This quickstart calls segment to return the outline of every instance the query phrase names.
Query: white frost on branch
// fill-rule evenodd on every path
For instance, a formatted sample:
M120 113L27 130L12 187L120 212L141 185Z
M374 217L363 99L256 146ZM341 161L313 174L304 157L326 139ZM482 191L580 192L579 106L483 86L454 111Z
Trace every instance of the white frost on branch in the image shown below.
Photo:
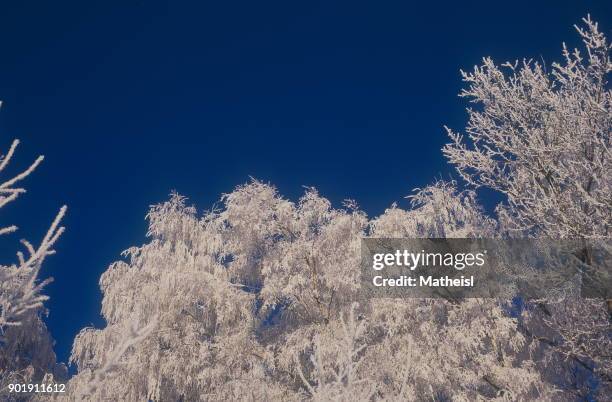
M485 58L482 66L476 66L472 72L461 72L467 87L460 93L477 107L468 109L469 120L465 131L468 138L447 128L452 142L443 148L444 153L465 180L476 186L485 186L499 191L507 196L507 205L500 211L510 229L540 233L555 238L609 238L612 213L612 160L611 156L612 108L612 93L607 82L612 66L610 59L610 45L596 23L587 17L584 21L586 28L577 28L586 49L586 57L578 50L570 51L563 45L564 63L553 63L550 73L543 64L529 60L497 66L491 58Z
M82 374L80 375L86 381L73 381L69 383L68 394L70 400L78 401L91 400L103 400L112 399L117 397L117 390L109 389L106 386L108 377L113 376L121 377L122 360L130 348L132 348L151 334L155 329L157 325L157 319L155 318L150 322L139 329L134 322L130 323L122 333L122 337L119 341L118 345L111 350L107 350L101 366L92 370L88 370L89 378ZM93 329L87 328L79 333L78 337L82 339L86 338L92 334ZM78 349L73 351L73 355L81 353Z
M55 363L55 355L52 350L53 342L42 320L42 315L46 313L43 303L49 298L41 292L44 287L51 279L40 280L39 276L41 267L47 256L54 254L53 247L65 229L59 225L67 208L63 206L51 224L46 234L38 245L34 245L26 240L20 240L26 252L17 251L17 262L9 265L0 265L0 396L9 398L6 387L10 383L26 383L42 379L45 374L63 376L62 366ZM0 208L14 201L27 190L19 186L20 182L29 176L44 159L41 155L26 170L0 182ZM15 154L19 141L14 140L5 156L0 157L0 174L5 173ZM13 225L0 227L0 236L14 233L18 228Z
M26 250L26 254L17 251L18 263L8 266L0 266L0 334L6 327L21 325L21 317L31 310L36 310L43 307L43 302L49 298L41 293L43 287L50 282L50 278L40 281L38 275L41 267L46 257L55 253L52 247L64 231L64 227L58 226L66 211L65 205L60 210L40 244L36 247L26 240L21 240Z
M359 317L358 304L354 303L350 308L347 314L342 314L338 322L332 324L316 335L311 347L309 370L303 368L298 354L296 354L296 363L299 376L313 401L369 401L377 392L377 384L366 378L358 378L359 366L369 364L366 360L362 358L367 344L365 339L367 326L363 317Z

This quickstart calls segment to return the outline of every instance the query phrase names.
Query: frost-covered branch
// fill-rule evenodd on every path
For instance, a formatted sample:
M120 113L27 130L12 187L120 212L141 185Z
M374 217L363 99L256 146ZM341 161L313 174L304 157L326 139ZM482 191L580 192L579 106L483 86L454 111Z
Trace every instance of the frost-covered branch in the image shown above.
M50 279L39 282L38 274L46 257L54 253L53 246L64 231L64 227L58 226L66 211L66 206L63 206L58 213L40 244L36 247L26 240L20 240L26 252L17 252L18 263L7 266L0 265L0 334L6 326L20 325L20 319L26 312L40 308L42 303L49 298L41 294L42 288L52 280ZM24 188L15 187L16 184L30 175L43 160L42 155L24 171L0 184L0 208L12 201L25 192ZM15 139L6 155L0 159L0 174L7 167L14 154L19 141ZM17 227L12 225L0 229L0 235L5 235L16 231Z
M469 119L464 135L447 128L451 143L443 148L444 154L468 183L497 190L507 195L507 203L500 212L509 229L539 233L554 237L591 239L609 237L612 214L612 160L611 156L612 96L608 83L609 74L612 69L610 58L610 45L596 23L587 16L584 20L585 28L577 28L586 50L586 57L577 49L570 52L564 44L563 51L564 62L552 64L552 71L548 71L542 64L529 60L498 65L490 58L484 58L482 66L476 66L472 72L461 72L467 87L459 94L477 106L468 110Z
M65 378L65 366L57 364L53 348L53 342L42 319L46 312L43 303L49 298L41 292L51 279L40 280L39 274L46 257L54 253L53 247L64 230L60 223L66 211L65 205L59 211L40 243L36 245L26 240L20 240L25 250L17 252L17 261L9 265L0 265L0 398L14 401L15 395L9 395L8 384L37 382L45 378L54 378L59 381ZM0 209L15 200L26 191L19 184L34 171L43 160L41 155L26 169L10 178L0 180ZM0 158L0 174L4 174L15 154L19 141L14 140L6 155ZM18 228L14 225L0 227L0 236L14 233Z
M49 298L41 293L43 287L51 282L50 278L39 282L38 274L46 257L55 253L52 247L64 231L64 227L58 227L66 211L65 205L59 212L39 246L35 247L25 239L21 241L26 249L26 255L22 252L17 252L18 263L10 266L0 266L0 332L4 327L20 325L20 317L28 311L37 309L42 307L43 302Z
M360 365L368 363L363 360L363 351L367 345L364 338L366 329L366 322L363 318L359 318L357 312L358 304L354 303L350 308L348 314L340 316L339 325L332 326L334 334L324 332L315 336L310 357L310 375L305 374L298 355L296 355L297 373L313 401L338 401L369 400L377 391L376 384L366 378L359 378L358 371Z
M89 378L85 383L81 382L71 382L72 388L69 395L74 400L82 400L91 399L98 400L101 398L93 396L99 391L103 395L120 391L106 388L105 379L110 376L116 375L125 364L121 361L128 350L149 336L154 332L158 324L157 318L153 318L147 325L138 328L135 322L130 323L126 331L121 334L122 338L112 351L107 351L102 365L98 368L90 372Z
M13 201L21 194L26 192L25 188L15 187L16 184L30 175L44 159L44 156L39 156L27 169L11 178L0 184L0 208ZM11 145L7 154L0 158L0 175L8 165L14 155L16 149L19 144L19 140L14 140ZM3 232L0 228L0 234Z

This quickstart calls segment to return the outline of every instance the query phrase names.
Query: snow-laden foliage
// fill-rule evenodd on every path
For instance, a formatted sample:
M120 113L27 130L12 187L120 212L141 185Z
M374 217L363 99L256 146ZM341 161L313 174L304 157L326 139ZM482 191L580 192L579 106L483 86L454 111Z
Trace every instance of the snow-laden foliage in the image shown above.
M368 400L419 399L424 395L468 400L480 397L508 399L531 397L547 398L550 390L529 360L527 342L497 301L395 300L361 300L359 292L359 244L362 236L432 236L465 237L494 233L494 223L480 211L471 192L458 193L453 183L439 182L418 192L413 198L413 209L405 211L395 206L371 222L352 202L338 210L311 188L296 204L280 197L272 186L254 180L222 198L222 209L206 213L201 217L176 194L166 203L152 207L148 215L150 243L127 251L128 262L115 262L102 277L103 314L109 324L103 329L86 328L75 340L72 357L80 373L70 381L69 388L76 400L87 396L96 401L110 396L124 400L303 400ZM130 345L104 376L98 376L96 388L87 387L92 377L110 361L132 327L141 327L154 320L158 322L148 335Z
M63 372L62 366L57 366L53 346L53 342L42 319L46 311L42 303L49 298L42 293L43 288L51 279L40 280L39 275L41 267L46 257L54 253L52 248L64 230L59 224L67 208L62 207L43 239L37 246L25 240L20 240L26 252L17 251L17 261L9 265L0 264L0 398L7 399L14 397L8 394L7 385L11 383L25 383L41 381L46 374L62 378ZM25 170L11 177L0 180L0 208L14 201L27 190L18 185L34 171L43 160L41 155ZM0 174L5 172L14 155L20 141L14 140L5 156L0 156ZM0 227L0 235L8 235L17 231L17 226Z
M550 68L530 60L497 66L491 58L485 58L482 66L476 66L472 72L461 72L467 85L460 95L479 107L474 109L468 109L469 119L466 129L468 140L462 135L448 129L452 142L444 148L444 153L466 181L474 185L490 187L507 195L507 203L501 212L506 215L511 229L541 233L554 238L609 238L612 212L612 161L611 157L612 93L607 82L612 66L609 43L594 21L587 17L585 29L577 28L586 49L585 56L578 50L570 51L564 44L563 49L564 62L552 64Z
M367 346L366 340L367 322L355 312L359 304L354 303L347 314L348 318L341 316L339 321L335 321L325 330L315 335L312 344L312 351L309 355L311 367L311 374L307 378L303 371L301 361L296 353L296 363L298 374L308 393L313 401L349 401L356 400L365 401L370 400L377 395L377 384L370 379L360 378L360 367L369 364L363 357L363 352Z
M412 210L407 211L399 208L394 204L381 216L372 221L373 235L377 237L421 238L490 238L496 235L496 224L494 220L485 216L476 200L476 194L472 191L458 192L454 182L440 181L423 189L408 197L411 201Z
M249 254L236 259L238 270L228 269L221 222L214 212L198 220L194 208L186 206L184 197L173 195L170 201L152 208L149 215L151 243L125 251L129 261L114 263L99 281L104 295L102 313L108 324L102 331L87 327L78 335L70 359L77 364L79 374L70 381L71 394L75 400L85 399L102 400L109 398L120 400L199 400L203 397L220 400L232 395L253 394L253 399L265 400L267 396L281 396L284 390L272 384L265 386L267 379L262 361L266 352L255 340L255 294L235 280L249 276L239 264L248 263ZM97 370L103 369L123 340L132 336L132 328L150 326L152 321L156 322L149 335L125 350L103 377L98 376L98 385L92 389L88 384ZM253 248L244 253L256 253L256 239L252 239ZM253 388L252 383L261 383L262 387Z
M477 106L468 110L469 119L466 129L467 138L447 128L452 141L443 151L465 180L476 186L486 186L506 195L506 202L498 208L501 225L507 235L583 239L585 247L580 260L588 266L592 263L590 241L609 241L612 227L612 160L611 156L612 106L612 92L609 85L609 75L612 70L610 55L611 46L597 24L588 17L584 20L585 28L576 27L584 45L585 53L563 47L564 62L551 64L551 68L531 60L498 66L489 57L471 72L462 72L467 87L461 94ZM596 388L602 394L612 391L612 335L610 324L612 317L612 300L586 300L571 292L561 299L541 301L525 310L525 332L548 348L564 354L570 366L565 372L570 389L582 398L586 398ZM554 358L544 371L554 372L559 362ZM576 371L586 371L585 379L576 379Z
M530 358L527 340L518 330L516 321L508 315L500 301L489 299L469 299L461 302L436 299L376 299L372 301L370 321L376 329L375 334L383 339L367 350L365 357L370 363L371 371L368 375L373 376L378 384L392 384L388 390L380 391L385 399L398 400L472 400L483 398L510 400L538 398L545 400L551 397L551 387L543 383ZM420 191L412 198L413 210L404 211L394 206L372 222L374 237L448 237L494 237L495 223L484 215L476 203L474 192L458 192L452 183L439 182Z

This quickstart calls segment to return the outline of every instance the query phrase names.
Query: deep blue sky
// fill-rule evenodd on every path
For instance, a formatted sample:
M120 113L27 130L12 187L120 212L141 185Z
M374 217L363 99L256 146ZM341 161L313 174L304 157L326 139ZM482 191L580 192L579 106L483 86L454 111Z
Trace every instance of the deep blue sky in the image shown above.
M165 200L172 188L187 196L201 209L207 209L225 192L248 180L249 175L275 184L283 195L296 200L305 185L314 185L337 205L344 198L354 198L371 215L379 214L394 201L401 201L411 190L451 173L439 150L446 141L443 123L458 129L465 123L464 102L456 96L461 85L458 69L470 68L488 54L500 61L525 57L559 59L562 41L579 44L572 25L589 11L609 35L612 28L611 1L530 1L462 3L357 1L253 2L223 1L123 1L3 1L0 16L0 98L5 102L0 112L0 149L5 150L13 137L23 141L17 160L22 168L39 153L47 155L44 164L27 182L28 192L19 202L2 210L1 223L16 223L30 240L38 242L60 205L68 204L67 231L41 274L56 278L46 291L50 295L48 324L56 340L59 360L67 360L74 335L87 324L102 326L98 277L129 246L143 243L146 229L145 214L149 205ZM18 235L0 241L0 255L13 251Z

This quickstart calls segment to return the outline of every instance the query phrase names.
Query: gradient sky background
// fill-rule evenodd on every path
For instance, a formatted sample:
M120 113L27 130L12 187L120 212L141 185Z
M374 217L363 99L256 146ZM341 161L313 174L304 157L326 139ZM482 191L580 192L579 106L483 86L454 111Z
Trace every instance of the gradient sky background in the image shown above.
M580 1L447 2L370 1L174 2L124 0L120 1L3 1L0 13L0 98L5 102L0 112L0 150L5 151L13 137L23 140L14 168L24 167L41 152L47 160L26 183L29 192L16 203L0 211L1 224L18 223L21 233L0 240L2 262L13 253L21 235L37 243L62 203L68 204L67 231L41 273L56 279L46 290L50 296L48 324L57 342L58 359L67 361L74 335L86 325L102 326L98 277L125 248L143 243L146 226L144 217L150 204L164 201L174 188L202 209L208 209L225 192L248 180L249 175L274 183L282 194L294 200L303 192L302 185L313 185L338 206L344 198L353 198L371 215L378 215L395 200L406 207L405 194L438 178L453 174L439 150L446 141L443 123L460 130L465 122L465 102L456 96L461 86L458 69L469 69L488 54L500 62L525 57L559 61L562 40L575 47L580 41L571 26L589 11L611 38L612 34L612 1ZM491 204L490 195L483 194L484 204Z

